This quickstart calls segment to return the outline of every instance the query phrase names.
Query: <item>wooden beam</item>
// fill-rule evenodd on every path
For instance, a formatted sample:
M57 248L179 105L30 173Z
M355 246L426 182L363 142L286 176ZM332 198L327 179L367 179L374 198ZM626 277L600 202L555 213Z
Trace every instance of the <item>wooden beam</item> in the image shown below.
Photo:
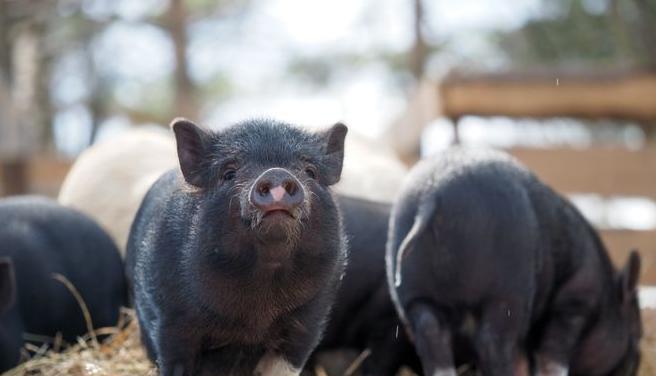
M29 189L30 193L42 194L52 197L56 197L59 191L61 185L72 165L72 161L67 159L53 158L47 158L43 154L32 159L29 164L28 173Z
M566 117L597 119L602 118L617 118L648 122L656 120L656 72L636 72L623 72L574 73L562 72L529 73L465 74L452 73L446 76L439 84L441 113L448 118L458 118L466 115L541 118Z
M23 194L30 193L56 197L60 186L72 164L72 161L51 156L45 155L39 155L25 161L23 168L24 180L25 185L18 189L14 189L9 191L5 189L0 194L4 195ZM6 164L0 164L0 186L6 186L10 182L4 181L11 173Z
M1 180L0 192L4 195L14 195L26 193L28 189L28 180L26 176L26 170L27 164L25 160L21 159L14 159L10 160L3 160L0 166L0 182Z
M612 230L601 231L601 235L605 244L608 249L614 264L619 268L623 266L628 258L629 252L635 248L639 251L642 259L641 280L641 284L650 285L656 285L656 231L634 231Z
M539 178L559 191L566 193L596 193L606 196L618 195L643 196L656 199L656 149L646 149L635 151L617 148L567 149L569 148L543 149L514 148L508 151L517 158L536 174Z

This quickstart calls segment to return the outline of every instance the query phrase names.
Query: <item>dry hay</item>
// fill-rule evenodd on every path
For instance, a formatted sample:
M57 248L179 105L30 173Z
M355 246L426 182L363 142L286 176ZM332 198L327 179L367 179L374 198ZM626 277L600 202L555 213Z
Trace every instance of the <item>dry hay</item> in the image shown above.
M31 354L29 360L16 368L7 372L3 376L22 376L33 375L62 376L66 375L75 376L153 376L157 374L152 364L148 361L140 344L138 330L133 311L125 310L122 317L121 324L116 328L111 328L97 331L98 334L109 334L108 338L101 343L97 343L91 335L80 339L77 343L61 352L57 351L57 340L53 345L39 347L26 345L26 350ZM642 363L639 376L656 376L656 309L643 309L644 336L642 346ZM325 371L317 369L317 375L327 375ZM411 372L403 372L402 375L411 375Z
M122 313L121 321L117 327L98 330L97 334L110 334L102 343L95 342L93 336L88 336L79 339L77 344L71 346L61 352L55 351L57 346L53 345L51 349L47 347L26 346L30 359L14 369L7 372L3 376L43 375L52 376L68 375L73 376L136 376L141 375L153 376L157 374L153 366L147 359L144 351L141 346L136 322L133 311L127 309Z

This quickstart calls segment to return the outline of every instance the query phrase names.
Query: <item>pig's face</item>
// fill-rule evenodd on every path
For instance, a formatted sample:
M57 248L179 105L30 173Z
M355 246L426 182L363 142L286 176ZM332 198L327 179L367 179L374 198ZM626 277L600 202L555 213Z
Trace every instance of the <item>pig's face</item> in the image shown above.
M576 374L623 376L636 375L640 360L639 343L642 336L642 329L637 290L637 284L639 279L640 259L638 253L633 251L625 267L618 275L615 282L615 291L609 291L611 304L605 312L600 312L600 319L590 330L583 340L579 350L575 367Z
M200 234L206 243L221 241L228 245L232 241L257 239L260 244L274 244L289 245L297 242L303 231L311 227L311 218L322 215L322 201L331 196L327 188L339 180L342 168L344 140L347 130L343 124L337 124L323 132L312 133L285 124L269 121L251 121L236 125L221 132L214 133L203 130L187 120L175 120L172 125L176 135L181 170L186 181L196 189L195 194L202 195L201 213L202 229L209 228L217 231ZM216 236L220 231L221 239Z

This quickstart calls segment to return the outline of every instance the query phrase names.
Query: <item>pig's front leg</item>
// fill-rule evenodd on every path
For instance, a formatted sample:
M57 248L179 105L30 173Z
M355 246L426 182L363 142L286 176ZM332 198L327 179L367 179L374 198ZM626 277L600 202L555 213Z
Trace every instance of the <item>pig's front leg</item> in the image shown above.
M363 376L394 376L404 363L404 359L408 358L407 353L415 350L406 338L404 329L400 326L396 331L394 325L391 325L386 328L377 328L372 330L378 330L378 333L370 333L370 335L379 336L369 339L367 348L371 351L369 356L366 357L362 363L361 370Z
M554 312L553 315L546 324L545 330L536 354L535 354L537 370L537 376L564 376L568 375L569 369L569 360L584 325L585 321L585 316L581 314L574 314L567 312Z
M525 305L518 301L503 300L488 302L483 311L480 320L474 342L479 361L478 365L483 374L492 376L515 375L520 375L528 372L522 364L523 350L518 345L522 337L527 320L526 313L520 308Z
M195 366L197 346L195 342L191 338L180 336L180 331L176 328L160 328L159 332L160 334L155 340L155 345L157 349L157 357L156 361L161 376L191 376L196 374Z
M514 361L514 367L513 365L514 371L513 376L531 376L530 364L524 349L520 349L517 354Z
M255 376L296 376L300 375L301 368L298 368L292 364L281 354L273 352L267 352L260 360L257 365L254 372Z
M259 376L298 376L321 339L332 298L331 294L320 295L312 301L299 308L291 314L280 319L283 324L284 340L271 346L257 365L255 374Z
M567 376L569 371L569 362L582 331L591 308L585 293L574 293L565 289L556 298L552 307L549 312L535 356L537 376Z
M425 375L430 376L456 376L456 371L453 360L453 353L451 339L451 333L446 323L439 318L436 314L433 307L422 303L410 305L408 310L408 314L417 352L421 360Z

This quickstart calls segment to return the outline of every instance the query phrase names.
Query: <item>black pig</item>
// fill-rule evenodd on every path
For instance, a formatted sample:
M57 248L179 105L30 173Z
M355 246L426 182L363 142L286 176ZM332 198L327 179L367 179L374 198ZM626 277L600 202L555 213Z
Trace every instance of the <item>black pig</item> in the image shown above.
M156 362L162 375L228 374L233 375L297 375L318 342L342 274L346 253L340 213L328 187L340 180L347 127L338 123L325 132L313 133L282 123L265 120L246 121L219 132L207 131L184 119L177 119L171 124L176 137L180 170L166 173L152 187L144 199L133 224L127 247L127 269L143 339L150 358Z
M20 357L20 349L23 345L22 332L23 330L18 311L15 307L16 293L16 284L14 274L13 265L10 258L1 256L0 261L0 362L0 372L7 370L13 367L17 364Z
M72 293L63 283L53 278L54 273L64 276L79 293L89 311L94 328L113 326L117 323L121 305L126 303L126 287L122 262L117 248L109 236L93 221L79 212L63 207L48 199L36 197L17 197L0 200L0 310L2 314L0 324L0 347L3 371L19 363L19 351L23 344L23 332L54 338L59 331L66 342L72 342L88 332L82 309Z
M387 273L394 302L414 342L426 375L455 375L453 347L461 350L464 342L483 375L527 374L527 356L538 375L635 375L639 363L638 344L642 332L636 291L640 264L638 253L632 253L623 271L615 270L597 233L574 207L510 157L499 152L452 149L434 158L422 162L413 169L393 210L387 249Z
M317 351L347 348L363 351L368 348L371 352L361 365L362 375L379 376L394 376L403 364L409 366L417 371L420 367L417 356L402 327L390 297L385 276L385 248L391 204L338 195L337 198L340 205L349 246L349 259L341 286L337 295L326 331Z

